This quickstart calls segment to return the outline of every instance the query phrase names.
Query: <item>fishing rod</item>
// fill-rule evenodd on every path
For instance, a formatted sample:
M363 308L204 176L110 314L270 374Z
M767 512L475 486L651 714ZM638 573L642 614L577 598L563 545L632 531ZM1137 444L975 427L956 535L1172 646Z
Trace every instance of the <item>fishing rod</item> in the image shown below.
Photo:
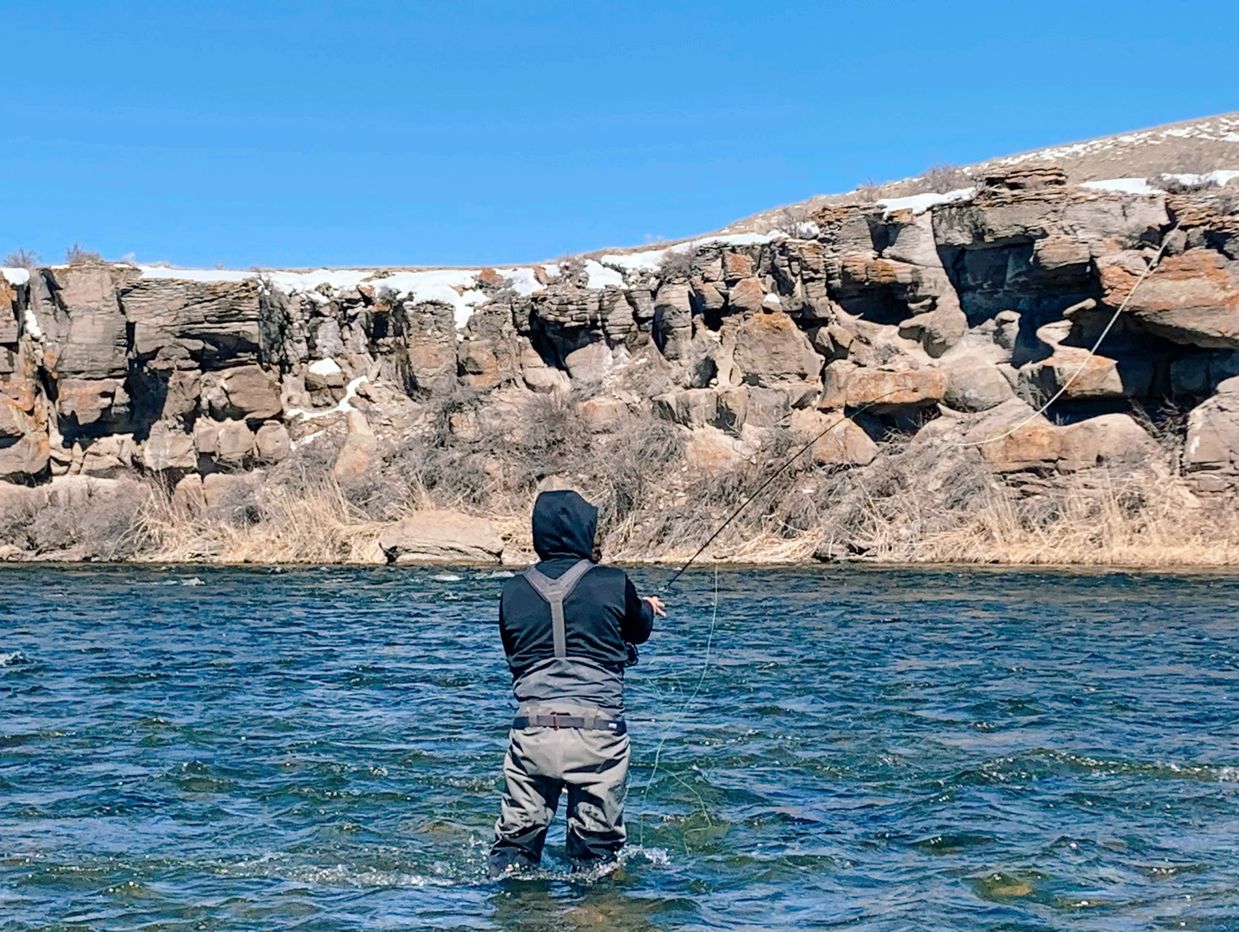
M794 451L763 481L742 501L660 590L665 592L671 588L677 581L707 549L746 508L779 478L794 463L796 459L837 427L870 409L892 395L906 391L904 386L884 393L858 408L850 415L845 413Z

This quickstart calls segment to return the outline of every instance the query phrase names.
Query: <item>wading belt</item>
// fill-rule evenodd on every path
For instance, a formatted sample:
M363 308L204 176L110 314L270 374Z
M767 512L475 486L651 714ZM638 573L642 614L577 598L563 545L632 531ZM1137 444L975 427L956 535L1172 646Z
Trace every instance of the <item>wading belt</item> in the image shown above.
M534 567L525 570L524 577L537 594L549 605L551 614L554 654L555 658L566 658L566 638L563 606L566 599L571 593L585 573L595 565L591 561L583 559L578 562L557 579L551 579Z
M549 713L517 715L514 719L511 727L517 730L533 727L547 727L557 730L575 728L589 730L607 731L616 735L627 734L626 724L624 720L589 714L566 714L550 712Z

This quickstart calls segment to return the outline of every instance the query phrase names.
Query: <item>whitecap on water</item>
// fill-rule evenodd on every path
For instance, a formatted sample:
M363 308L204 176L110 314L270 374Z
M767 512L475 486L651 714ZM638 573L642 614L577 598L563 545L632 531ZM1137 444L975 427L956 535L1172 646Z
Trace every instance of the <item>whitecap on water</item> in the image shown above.
M26 657L20 650L6 653L0 653L0 667L14 665L18 665L26 662Z
M435 581L446 582L452 582L459 581L463 578L460 575L451 573L440 573L431 576L431 579Z

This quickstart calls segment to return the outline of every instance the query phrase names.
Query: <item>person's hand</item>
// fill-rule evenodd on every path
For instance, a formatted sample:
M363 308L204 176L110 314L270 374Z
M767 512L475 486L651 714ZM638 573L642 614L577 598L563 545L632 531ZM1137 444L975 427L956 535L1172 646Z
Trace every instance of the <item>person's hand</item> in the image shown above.
M662 599L656 596L650 596L643 599L651 606L654 613L657 617L666 617L667 614L665 604Z

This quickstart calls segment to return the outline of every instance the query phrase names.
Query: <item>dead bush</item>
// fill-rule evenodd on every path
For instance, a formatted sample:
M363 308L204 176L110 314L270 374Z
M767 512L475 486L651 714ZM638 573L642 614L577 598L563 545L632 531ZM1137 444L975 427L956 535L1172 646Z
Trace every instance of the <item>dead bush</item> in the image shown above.
M867 179L853 190L852 194L854 199L862 205L866 205L875 204L883 195L884 186L871 179Z
M659 277L664 281L680 282L687 281L692 272L693 250L685 248L670 247L664 251L659 263Z
M113 485L102 487L88 486L72 494L53 495L35 514L27 532L29 551L39 556L72 555L73 559L105 561L127 560L139 555L152 543L141 519L152 493L148 486L132 480L120 480Z
M1190 194L1220 188L1216 180L1202 175L1186 178L1167 175L1158 175L1147 179L1149 184L1170 194Z
M79 244L74 243L66 252L66 262L71 265L99 263L103 261L100 253L86 249Z
M789 205L776 210L773 217L773 228L784 233L793 238L810 238L817 235L818 229L812 218L812 210L808 202L797 204Z
M944 164L931 167L920 176L919 187L926 191L930 191L938 193L946 193L968 187L972 183L970 175L963 169L957 166Z
M17 250L8 254L0 264L6 267L17 268L24 268L31 271L35 270L39 264L39 257L37 253L19 247Z

